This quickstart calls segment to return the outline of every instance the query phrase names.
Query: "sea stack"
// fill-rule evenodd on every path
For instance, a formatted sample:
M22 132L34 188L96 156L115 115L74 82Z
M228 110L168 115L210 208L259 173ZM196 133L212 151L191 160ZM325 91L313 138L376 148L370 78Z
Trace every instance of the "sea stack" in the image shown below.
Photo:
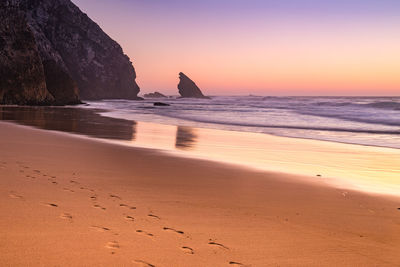
M182 98L210 98L208 97L203 95L203 94L197 85L187 76L184 73L180 72L179 75L180 83L179 81L178 88L179 92Z
M80 99L88 100L111 99L138 99L139 88L135 81L136 73L129 58L124 54L119 44L113 40L94 22L75 5L69 0L6 0L0 4L1 27L0 32L0 71L3 77L7 77L7 82L0 82L0 103L25 105L52 104L60 105L81 103ZM44 76L44 84L38 78L41 72ZM36 92L38 96L32 99L32 92ZM10 62L18 62L18 67ZM28 86L32 91L27 94ZM28 62L31 66L32 70L29 70ZM3 76L4 72L9 76Z

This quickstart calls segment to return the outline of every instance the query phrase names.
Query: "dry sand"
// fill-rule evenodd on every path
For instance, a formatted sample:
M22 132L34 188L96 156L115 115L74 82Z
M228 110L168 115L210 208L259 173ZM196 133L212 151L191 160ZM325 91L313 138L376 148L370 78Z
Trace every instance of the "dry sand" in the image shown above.
M61 134L0 122L0 266L371 266L400 266L400 199L393 197L373 195L332 187L305 177L249 170L232 165L175 157L152 150L132 148Z

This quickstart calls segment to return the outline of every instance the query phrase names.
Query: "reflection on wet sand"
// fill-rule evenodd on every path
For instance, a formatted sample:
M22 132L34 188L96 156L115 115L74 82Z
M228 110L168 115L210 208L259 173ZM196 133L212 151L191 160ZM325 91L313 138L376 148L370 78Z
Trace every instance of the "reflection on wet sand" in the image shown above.
M324 182L354 187L372 192L398 194L400 190L400 150L385 148L362 146L303 139L281 137L258 133L241 132L199 128L194 128L145 122L137 122L137 129L136 140L128 143L131 145L167 151L181 155L249 166L264 170L292 173L310 176Z
M197 140L197 136L194 129L190 127L181 126L177 126L176 137L176 141L175 146L177 149L188 150L193 148Z
M104 117L96 114L99 110L76 108L26 107L0 107L0 119L7 120L44 129L70 132L100 138L119 140L125 144L131 146L161 150L170 152L180 156L185 156L249 166L264 170L292 173L310 176L325 182L354 187L372 192L396 194L400 193L400 150L394 149L344 144L302 139L280 137L257 133L242 132L186 127L145 122L134 122L126 120Z
M127 120L104 117L98 114L99 110L94 110L78 108L58 107L0 107L0 120L13 121L20 124L26 125L48 130L54 130L86 135L89 136L99 138L127 140L134 140L136 133L136 122Z

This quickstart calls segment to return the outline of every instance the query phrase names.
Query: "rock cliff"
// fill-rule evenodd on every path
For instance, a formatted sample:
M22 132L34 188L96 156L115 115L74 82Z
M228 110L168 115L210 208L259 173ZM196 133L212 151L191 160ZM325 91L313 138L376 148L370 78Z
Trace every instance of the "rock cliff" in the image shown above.
M12 1L0 2L0 104L14 104L29 105L52 104L55 98L47 91L43 66L36 42L32 32L27 23L25 13L19 10L18 5Z
M203 95L203 94L197 85L187 76L183 73L181 72L180 71L179 76L180 81L178 85L179 95L180 93L181 97L188 98L210 98L208 97Z
M33 30L36 37L41 55L45 61L49 60L49 69L56 64L61 71L66 71L78 85L81 99L100 99L113 98L136 99L139 92L139 88L135 81L136 73L129 59L123 52L119 44L113 40L93 21L69 0L21 0L26 3L25 8L27 12L28 21Z
M14 76L8 76L8 80L12 87L0 84L0 95L7 95L7 103L20 104L71 104L80 103L79 98L88 100L116 98L131 99L138 99L139 88L135 81L136 74L132 64L119 45L101 30L102 29L69 0L2 0L1 16L0 43L7 45L7 54L19 57L19 61L9 56L6 58L2 50L0 65L1 71L15 71ZM22 76L32 74L29 79L37 79L38 75L25 71L10 62L27 62L26 59L21 59L21 52L13 47L13 41L28 45L24 48L32 56L36 53L36 64L26 64L26 69L30 65L43 75L46 81L41 81L40 93L33 103L29 98L24 99L18 91L29 91L33 96L38 87L30 86L30 90L24 89L28 83L18 83L17 72ZM20 35L12 29L18 23ZM0 101L5 103L4 96Z

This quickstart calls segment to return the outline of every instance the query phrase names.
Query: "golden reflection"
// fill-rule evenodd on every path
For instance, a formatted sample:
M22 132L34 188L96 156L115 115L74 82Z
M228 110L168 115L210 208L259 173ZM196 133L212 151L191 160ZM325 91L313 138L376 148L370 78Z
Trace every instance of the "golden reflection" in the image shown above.
M134 122L126 120L109 118L98 115L94 110L75 108L25 107L0 107L0 118L44 129L71 132L99 138L119 140L128 145L163 150L178 155L236 164L259 169L304 175L314 177L322 182L339 184L344 187L350 186L372 192L383 193L400 194L400 149L395 149L345 144L330 142L281 137L258 133L242 132L197 128L142 122Z
M331 142L273 136L267 134L184 127L180 127L144 122L137 122L137 140L130 143L135 146L166 150L179 155L236 164L263 170L297 174L315 178L324 183L336 184L340 186L356 188L367 191L381 193L400 194L400 149L395 149L337 143Z

